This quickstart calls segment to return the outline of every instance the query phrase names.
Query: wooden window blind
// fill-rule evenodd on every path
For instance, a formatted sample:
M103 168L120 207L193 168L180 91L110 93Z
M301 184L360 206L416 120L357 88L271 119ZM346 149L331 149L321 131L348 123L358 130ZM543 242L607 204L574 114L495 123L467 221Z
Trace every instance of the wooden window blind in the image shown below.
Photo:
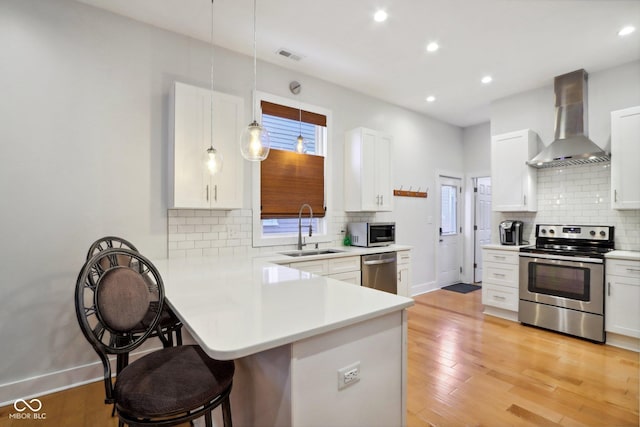
M305 154L290 151L271 149L267 158L261 162L261 219L286 218L297 218L299 210L302 204L307 203L312 207L314 217L324 217L325 213L324 198L324 156Z
M272 103L265 101L261 101L261 106L262 114L267 114L297 121L299 121L301 116L302 122L314 124L320 126L326 127L326 116L320 114L297 109L290 107Z

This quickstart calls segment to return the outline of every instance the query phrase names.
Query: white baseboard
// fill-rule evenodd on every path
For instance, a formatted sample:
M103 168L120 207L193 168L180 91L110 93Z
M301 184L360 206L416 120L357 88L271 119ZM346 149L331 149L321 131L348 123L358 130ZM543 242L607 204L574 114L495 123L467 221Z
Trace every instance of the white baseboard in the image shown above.
M29 378L9 383L0 384L0 407L11 405L18 399L29 399L86 384L104 379L102 363L98 360L96 362ZM130 354L130 362L135 360L146 354L157 350L162 347L158 347L136 352ZM115 356L111 359L112 365L112 371L115 372Z
M640 339L632 337L625 336L610 332L606 332L606 344L636 352L640 352Z
M436 285L435 281L431 281L433 282L429 282L412 286L410 290L410 294L411 296L415 296L426 293L434 291L439 289Z
M486 305L484 307L483 313L515 322L518 322L518 312L513 311Z

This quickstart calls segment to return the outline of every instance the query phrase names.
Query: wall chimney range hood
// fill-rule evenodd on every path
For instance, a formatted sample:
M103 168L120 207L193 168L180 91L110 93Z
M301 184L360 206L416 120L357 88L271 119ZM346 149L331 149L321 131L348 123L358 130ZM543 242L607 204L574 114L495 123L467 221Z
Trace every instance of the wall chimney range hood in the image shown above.
M587 74L584 68L576 71L555 77L554 82L555 104L555 140L526 164L538 168L560 167L573 165L596 163L609 161L610 157L605 151L587 137Z

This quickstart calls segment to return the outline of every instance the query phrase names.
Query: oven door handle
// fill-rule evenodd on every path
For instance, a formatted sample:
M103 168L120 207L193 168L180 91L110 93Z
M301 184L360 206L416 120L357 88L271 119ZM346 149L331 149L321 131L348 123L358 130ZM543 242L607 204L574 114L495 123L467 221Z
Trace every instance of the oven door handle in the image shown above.
M582 262L596 264L603 264L603 260L598 258L594 258L574 256L567 256L551 254L535 253L524 253L519 253L520 257L525 257L545 259L552 260L559 260L577 262Z

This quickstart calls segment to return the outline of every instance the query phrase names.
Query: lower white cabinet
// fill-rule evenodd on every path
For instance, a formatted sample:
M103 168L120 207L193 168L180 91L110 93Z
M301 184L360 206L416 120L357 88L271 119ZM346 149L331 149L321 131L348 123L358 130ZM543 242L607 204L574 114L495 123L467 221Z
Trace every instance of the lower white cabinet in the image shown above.
M293 262L289 263L289 267L315 274L329 277L334 279L343 281L360 286L361 282L360 255L355 256L343 257L325 259L321 259Z
M490 249L483 249L483 271L482 294L482 302L485 308L484 313L493 315L511 320L517 320L517 316L519 299L519 257L518 252L512 250Z
M398 274L397 289L397 294L401 296L410 297L411 277L411 251L409 250L397 251L397 270Z
M610 333L632 338L640 339L640 311L637 307L640 303L640 261L617 259L606 259L606 285L605 308L605 329L607 333L607 343L610 343L610 338L615 338ZM621 346L630 348L639 351L640 347L636 339L635 344Z

